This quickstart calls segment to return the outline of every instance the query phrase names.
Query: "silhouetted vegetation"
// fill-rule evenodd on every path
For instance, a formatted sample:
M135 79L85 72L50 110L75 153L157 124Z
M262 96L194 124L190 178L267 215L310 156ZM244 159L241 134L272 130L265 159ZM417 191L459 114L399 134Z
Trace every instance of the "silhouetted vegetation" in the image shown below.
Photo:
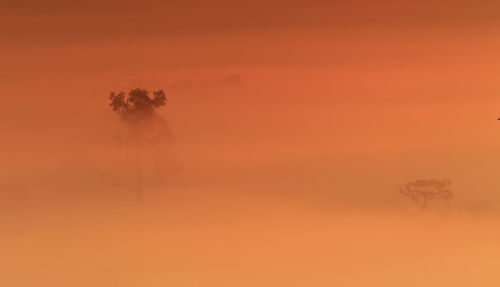
M451 183L449 179L438 180L432 179L430 180L419 180L412 182L407 183L401 187L401 193L406 197L413 201L421 210L426 210L434 200L443 200L447 202L451 200L454 196L450 189Z
M115 113L119 115L122 121L128 129L130 133L125 140L130 140L138 142L151 141L159 140L169 135L164 119L156 113L158 109L166 104L167 98L162 90L152 92L154 97L150 97L148 90L137 88L128 92L128 96L123 92L111 92L110 97L110 105Z
M149 144L161 142L170 138L170 134L165 121L157 112L158 109L166 104L167 99L163 90L154 91L151 98L148 90L137 88L129 91L127 95L123 92L111 92L109 99L111 108L120 118L126 129L126 133L116 138L119 143L124 144L130 144L134 146L136 150L136 169L135 188L138 202L140 202L142 197L143 187L142 154L142 148L144 144Z

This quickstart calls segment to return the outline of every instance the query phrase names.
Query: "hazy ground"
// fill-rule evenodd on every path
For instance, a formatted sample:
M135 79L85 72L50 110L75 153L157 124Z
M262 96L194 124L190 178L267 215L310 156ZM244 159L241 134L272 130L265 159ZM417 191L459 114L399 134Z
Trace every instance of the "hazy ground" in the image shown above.
M146 172L165 171L161 182L146 188L142 212L136 207L132 190L125 182L134 173L129 149L114 144L113 137L120 129L117 119L107 107L106 96L111 87L78 92L79 108L75 110L65 87L48 94L40 87L44 97L25 101L28 114L19 114L24 98L9 97L15 109L4 107L4 130L2 176L3 190L0 218L0 285L8 287L31 286L419 286L497 286L500 282L496 274L500 235L495 160L500 154L495 150L499 139L493 99L488 97L475 101L465 99L385 99L379 102L361 97L365 89L340 83L332 88L333 93L355 93L346 98L329 97L329 89L321 79L308 80L304 87L296 82L293 74L282 75L280 80L259 79L256 72L241 75L241 84L170 88L168 105L163 112L176 139L145 160ZM408 180L435 178L451 178L455 198L448 206L438 202L427 215L420 215L412 203L399 194L398 186ZM205 81L213 81L231 74L221 73Z
M63 209L39 209L2 213L0 248L2 253L0 282L2 286L262 286L470 286L474 285L495 286L500 282L497 273L499 223L496 215L477 215L453 213L418 215L411 211L379 210L333 210L305 208L302 204L265 199L252 196L235 197L228 194L215 196L190 197L185 194L167 201L145 204L145 211L139 216L133 206L83 207L77 204Z
M135 205L133 192L126 183L134 170L128 149L114 144L113 136L120 131L118 121L106 105L107 88L89 92L88 102L82 100L86 92L78 91L81 107L73 112L64 88L35 101L38 105L26 105L30 117L4 109L10 121L3 123L5 135L2 171L3 193L0 220L1 286L302 286L497 286L500 281L496 274L500 235L495 161L498 126L493 116L494 100L488 98L476 101L395 99L379 102L358 97L364 88L345 99L329 97L321 79L310 80L304 89L293 81L294 74L282 76L285 82L261 79L242 74L241 84L170 88L168 105L163 112L176 139L145 160L146 172L165 171L161 182L146 188L142 211ZM411 203L399 194L398 186L408 180L432 178L451 178L456 197L449 206L438 202L429 214L421 215ZM351 93L346 84L339 84L334 90ZM17 110L22 100L11 97ZM483 118L485 111L490 111L492 118Z

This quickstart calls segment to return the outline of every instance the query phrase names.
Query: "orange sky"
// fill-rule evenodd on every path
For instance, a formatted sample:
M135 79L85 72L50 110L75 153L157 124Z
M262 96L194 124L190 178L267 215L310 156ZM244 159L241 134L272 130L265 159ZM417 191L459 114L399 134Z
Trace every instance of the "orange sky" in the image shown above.
M0 213L0 229L16 248L34 251L45 246L49 248L35 255L34 265L42 264L47 252L57 254L47 269L35 268L40 279L44 273L47 286L67 286L81 269L92 274L89 278L109 278L100 286L140 286L138 278L160 278L152 286L236 286L418 286L401 284L412 277L411 268L424 268L432 256L416 254L430 246L443 265L455 261L457 270L469 270L468 256L477 255L484 259L483 268L464 280L447 280L433 272L431 278L442 284L464 284L476 276L486 276L493 267L497 234L492 231L500 197L496 163L500 161L500 123L495 119L500 112L499 55L500 1L302 1L85 1L0 1L0 84L3 90L0 100L0 183L24 187L29 193L22 203L6 204L19 210ZM108 94L112 91L132 89L138 86L151 90L164 89L170 101L162 110L176 141L162 150L156 161L172 170L165 186L150 189L145 196L147 226L126 228L133 205L133 194L113 183L115 174L126 175L128 171L126 151L113 144L113 137L121 126L108 106ZM452 214L491 212L484 221L452 218L452 225L443 218L426 231L427 221L406 221L396 215L413 209L412 203L399 194L398 186L410 180L449 177L456 197L452 203ZM105 250L112 244L93 241L88 246L78 240L77 232L100 232L105 242L129 235L132 241L122 241L99 259L100 272L92 269L93 263L77 245ZM194 272L201 281L184 282L179 274L172 282L161 277L161 260L170 253L181 262L180 274ZM384 250L388 250L384 263L399 276L389 285L371 269ZM15 279L28 266L11 251L9 286L29 286L32 282L15 285ZM157 247L171 238L181 251L165 248L158 253L135 248L130 254L121 250L138 243ZM123 275L138 266L132 263L143 251L155 264L149 272L145 269L130 277ZM50 244L52 233L59 243L87 259L77 264ZM67 259L76 265L54 284L59 264ZM221 245L219 237L233 238L222 257L207 248ZM337 282L322 277L330 268L341 268L345 274ZM351 260L347 266L320 255L322 246L330 257L338 253ZM225 281L221 275L231 260L238 262L233 275ZM372 277L375 283L354 279L358 260L361 272ZM326 238L351 250L363 250L352 253L327 245ZM296 281L276 273L304 271ZM382 233L399 238L393 250ZM253 273L258 273L255 285L240 279ZM447 249L441 249L452 236L463 236ZM239 74L239 82L231 85L221 80ZM267 225L267 219L283 227L283 234ZM293 238L287 246L273 250L283 238ZM308 246L319 240L318 250L308 255ZM291 250L298 250L299 256L286 265ZM317 275L316 285L300 284ZM247 233L260 243L252 248ZM112 258L119 256L129 265L121 265ZM256 250L268 248L271 259ZM494 251L473 248L483 243ZM205 267L211 259L218 263L212 269ZM426 242L418 249L410 247L420 241ZM335 225L345 237L337 238ZM374 236L374 243L360 238ZM369 253L369 261L363 261L365 250ZM196 241L206 235L208 241ZM319 265L307 264L316 259Z
M217 165L225 176L236 166L261 170L258 176L274 178L271 182L289 181L285 171L300 173L305 164L311 166L309 174L326 194L347 193L336 190L339 185L358 200L359 194L370 193L370 200L380 197L382 202L389 200L400 182L417 178L450 177L463 196L496 201L496 170L490 160L500 155L496 150L499 139L497 130L496 69L500 43L496 38L498 4L492 1L474 5L466 1L433 2L369 1L275 1L236 3L230 1L200 2L105 2L28 1L2 4L2 35L5 40L0 57L3 64L0 80L4 89L1 124L7 137L4 143L13 150L6 158L20 166L20 173L27 165L12 155L17 153L42 160L45 147L61 151L59 144L66 141L65 148L92 143L105 144L117 121L105 105L108 91L142 85L149 89L165 88L171 100L164 112L178 141L176 149L185 165L201 172L201 166ZM242 84L238 87L203 86L203 82L213 82L234 74L240 74ZM187 79L200 84L194 88L168 88ZM362 179L363 185L350 187L353 179ZM31 148L33 141L39 142L40 149ZM59 154L50 161L59 162ZM268 171L277 171L276 175L269 176Z

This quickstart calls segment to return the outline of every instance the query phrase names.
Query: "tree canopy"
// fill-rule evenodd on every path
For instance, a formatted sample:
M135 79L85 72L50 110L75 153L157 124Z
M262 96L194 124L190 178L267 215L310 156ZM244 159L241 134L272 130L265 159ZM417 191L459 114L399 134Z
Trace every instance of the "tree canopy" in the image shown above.
M407 183L401 187L401 193L406 197L410 199L418 205L422 209L428 208L431 202L437 199L441 199L445 201L449 201L453 198L453 194L450 189L451 183L449 179L438 180L433 179L429 180L419 180L412 182Z
M163 90L153 91L153 97L150 97L148 91L137 87L136 89L130 90L127 97L124 92L111 92L110 97L110 105L115 113L116 113L128 124L137 124L143 121L148 120L156 116L156 112L155 111L166 104L167 99Z
M155 140L169 136L169 133L163 118L156 113L158 109L166 104L167 99L163 90L153 91L151 98L149 91L140 88L136 88L125 94L125 92L111 92L109 97L112 110L119 116L121 120L130 131L129 139L138 141Z

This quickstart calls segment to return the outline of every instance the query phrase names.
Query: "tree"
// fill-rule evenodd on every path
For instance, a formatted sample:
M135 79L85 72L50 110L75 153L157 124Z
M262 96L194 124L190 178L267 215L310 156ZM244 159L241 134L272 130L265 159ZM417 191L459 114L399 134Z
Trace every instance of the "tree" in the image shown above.
M134 184L136 193L136 199L139 205L142 201L143 185L142 150L144 144L151 144L161 142L171 137L170 133L166 125L164 118L157 113L158 109L166 104L167 99L163 90L154 91L151 98L148 91L140 88L130 90L127 95L123 92L111 92L109 97L112 110L120 117L121 123L125 126L126 130L125 134L116 138L118 142L134 146L136 151L135 155L136 161L136 168Z
M401 187L400 191L403 195L411 200L416 203L421 210L425 210L429 207L431 202L435 200L439 199L443 200L447 202L451 200L454 196L450 189L451 183L449 179L438 180L432 179L430 180L419 180L412 182L407 183Z

